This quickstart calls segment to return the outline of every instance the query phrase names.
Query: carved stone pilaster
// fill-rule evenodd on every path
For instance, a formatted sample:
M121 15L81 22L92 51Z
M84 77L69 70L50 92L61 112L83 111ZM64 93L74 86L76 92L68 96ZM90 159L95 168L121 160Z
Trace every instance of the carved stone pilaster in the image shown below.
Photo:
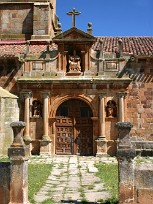
M22 91L20 94L22 98L24 98L25 105L24 110L24 120L26 124L26 126L24 132L24 141L28 144L31 142L30 131L29 132L30 128L30 99L32 96L32 92L27 90L28 91Z

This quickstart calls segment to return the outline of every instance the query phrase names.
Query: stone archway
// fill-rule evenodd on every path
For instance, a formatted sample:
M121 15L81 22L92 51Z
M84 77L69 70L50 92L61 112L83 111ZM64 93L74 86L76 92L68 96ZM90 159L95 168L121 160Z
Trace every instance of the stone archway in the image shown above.
M88 104L81 100L75 99L71 99L62 103L58 108L56 112L56 120L55 124L56 128L55 153L58 154L69 154L76 155L74 154L85 155L93 155L93 123L91 117L93 116L92 111Z

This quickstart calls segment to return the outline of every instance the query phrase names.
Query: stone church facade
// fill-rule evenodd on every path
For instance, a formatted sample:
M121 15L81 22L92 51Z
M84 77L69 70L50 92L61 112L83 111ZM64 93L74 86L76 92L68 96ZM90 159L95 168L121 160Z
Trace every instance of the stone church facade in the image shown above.
M3 0L0 5L0 86L18 98L19 119L26 122L26 126L24 132L24 140L27 145L30 145L31 153L35 155L39 154L82 155L102 155L107 154L112 156L116 154L118 139L118 134L115 126L116 122L122 122L127 121L133 124L131 135L134 141L153 140L153 37L94 37L92 34L92 23L88 24L87 32L78 29L74 23L71 28L63 33L56 14L56 0L24 0ZM5 140L11 136L9 131L5 133ZM2 124L0 121L0 137L2 134ZM73 15L77 12L73 9L69 14ZM3 110L1 109L0 115L2 119Z

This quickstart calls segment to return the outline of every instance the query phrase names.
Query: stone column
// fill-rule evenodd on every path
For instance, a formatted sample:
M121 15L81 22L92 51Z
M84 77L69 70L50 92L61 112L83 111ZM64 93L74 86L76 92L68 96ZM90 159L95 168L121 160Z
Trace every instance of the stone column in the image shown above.
M119 122L115 124L118 129L119 135L119 140L117 154L119 174L119 204L127 203L130 204L134 204L134 162L133 160L136 154L135 155L135 151L132 147L130 137L130 131L132 127L132 124L128 122Z
M30 131L30 100L32 93L29 91L25 91L27 92L21 92L21 94L24 98L25 100L24 115L24 120L26 124L26 126L24 132L24 140L26 143L30 143L31 142Z
M26 125L25 122L19 121L20 122L15 122L11 123L11 126L13 130L14 134L14 140L12 144L8 150L8 155L11 161L11 165L10 192L10 200L9 204L18 204L16 203L28 204L28 163L29 147L24 144L22 136L23 136L23 130Z
M125 98L127 94L128 93L123 92L119 92L117 93L119 100L119 120L120 122L124 122L125 120Z
M51 144L50 146L51 140L48 133L49 123L49 112L48 108L49 104L49 98L50 92L45 91L47 92L42 92L43 100L43 105L44 103L43 108L43 133L42 140L40 142L40 152L41 156L43 154L50 154L51 152Z
M97 154L95 155L99 156L102 156L107 154L107 142L105 134L105 101L106 93L101 93L99 96L100 101L99 102L99 136L97 140L96 139L97 145Z
M67 72L66 68L67 64L67 59L66 58L68 51L64 51L63 54L63 69L65 73Z
M82 72L83 72L87 71L85 69L85 51L83 50L82 49L81 54L82 58L81 56L82 60Z
M85 54L85 71L88 71L89 69L89 52L88 45L86 45Z

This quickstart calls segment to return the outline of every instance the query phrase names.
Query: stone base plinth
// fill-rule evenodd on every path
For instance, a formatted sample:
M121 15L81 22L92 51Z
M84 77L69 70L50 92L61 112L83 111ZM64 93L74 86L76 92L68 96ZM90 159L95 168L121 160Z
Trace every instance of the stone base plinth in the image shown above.
M105 137L100 137L96 140L97 144L97 151L96 156L106 156L107 154L107 141Z
M40 155L51 155L51 141L45 141L41 140L40 143Z

